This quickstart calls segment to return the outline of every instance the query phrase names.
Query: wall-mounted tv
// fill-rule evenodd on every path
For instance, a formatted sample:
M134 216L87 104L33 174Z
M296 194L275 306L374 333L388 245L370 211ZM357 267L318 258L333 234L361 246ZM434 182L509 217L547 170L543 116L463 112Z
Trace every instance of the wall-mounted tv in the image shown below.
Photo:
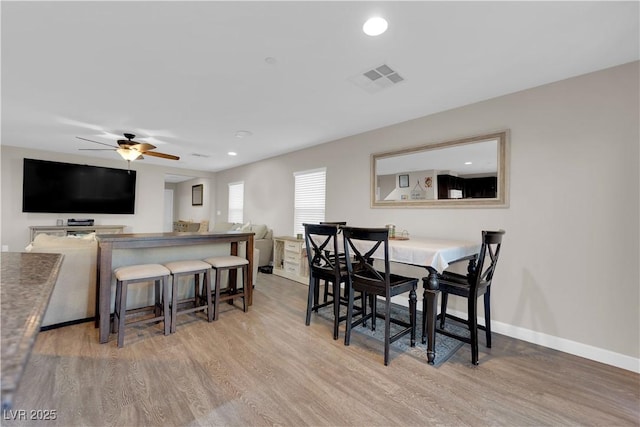
M76 164L65 163L25 158L23 168L23 212L56 213L134 214L135 204L136 171Z

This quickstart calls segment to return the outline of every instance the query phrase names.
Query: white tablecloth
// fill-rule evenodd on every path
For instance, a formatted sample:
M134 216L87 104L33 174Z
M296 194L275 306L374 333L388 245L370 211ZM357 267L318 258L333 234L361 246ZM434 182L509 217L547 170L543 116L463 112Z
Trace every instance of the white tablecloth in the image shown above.
M389 240L389 255L390 261L424 267L431 267L440 272L444 271L452 262L479 253L481 245L475 242L456 240L425 238L427 237L412 237L408 240ZM364 253L373 246L373 242L358 241L354 241L355 246ZM382 244L373 255L373 258L384 259L384 249Z

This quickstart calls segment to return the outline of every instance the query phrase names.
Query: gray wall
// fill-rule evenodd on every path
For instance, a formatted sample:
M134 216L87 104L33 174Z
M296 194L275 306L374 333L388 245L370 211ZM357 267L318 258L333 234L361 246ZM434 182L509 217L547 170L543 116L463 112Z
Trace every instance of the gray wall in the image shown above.
M351 225L380 226L391 222L415 235L480 240L480 230L504 228L507 232L500 262L494 281L493 315L495 331L636 371L639 369L639 202L639 78L638 62L570 79L406 122L226 171L217 173L217 205L226 219L227 182L245 181L245 219L271 225L275 235L291 235L293 226L293 172L327 166L327 220L347 220ZM474 135L507 128L511 130L510 207L505 209L370 209L370 155L375 152Z

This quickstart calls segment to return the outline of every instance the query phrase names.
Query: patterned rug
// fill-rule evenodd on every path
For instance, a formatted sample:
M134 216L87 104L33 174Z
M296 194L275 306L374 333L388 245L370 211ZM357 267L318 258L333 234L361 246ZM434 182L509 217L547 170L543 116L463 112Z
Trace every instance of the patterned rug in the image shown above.
M422 324L422 312L417 310L416 347L410 347L410 336L406 335L390 345L390 361L394 356L393 352L404 352L427 363L427 344L421 344ZM464 343L458 340L436 333L435 357L434 366L438 366L450 358ZM384 320L377 317L376 329L372 332L370 320L367 324L367 328L360 325L352 329L352 341L357 334L367 335L379 341L382 354L384 350ZM409 322L409 308L396 304L391 305L391 317ZM457 334L469 336L467 327L447 318L445 329ZM329 305L318 310L317 315L326 319L333 324L333 306ZM378 313L384 313L384 303L378 300L377 309ZM391 336L402 328L391 323ZM346 315L346 307L341 306L341 316ZM341 323L341 338L343 337L344 323Z

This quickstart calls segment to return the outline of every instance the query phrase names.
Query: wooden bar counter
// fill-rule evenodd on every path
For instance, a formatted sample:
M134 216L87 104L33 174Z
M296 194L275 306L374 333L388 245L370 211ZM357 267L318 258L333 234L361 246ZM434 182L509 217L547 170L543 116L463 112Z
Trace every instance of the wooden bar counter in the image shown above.
M63 259L63 255L59 254L2 252L0 256L1 260L0 287L1 309L1 394L3 411L11 408L13 396L17 389L22 374L27 363L59 273Z
M178 233L146 233L124 234L105 234L96 236L98 243L97 264L96 325L99 329L99 343L108 343L110 332L110 315L112 303L111 292L114 283L113 272L114 268L127 265L150 263L162 263L170 261L193 259L203 259L211 256L224 255L238 255L238 242L246 242L246 258L249 263L247 276L245 283L248 305L252 305L252 298L254 233L233 232L221 233L191 233L182 232ZM223 244L230 244L230 247Z

